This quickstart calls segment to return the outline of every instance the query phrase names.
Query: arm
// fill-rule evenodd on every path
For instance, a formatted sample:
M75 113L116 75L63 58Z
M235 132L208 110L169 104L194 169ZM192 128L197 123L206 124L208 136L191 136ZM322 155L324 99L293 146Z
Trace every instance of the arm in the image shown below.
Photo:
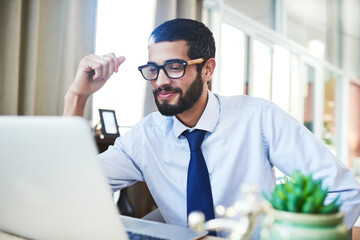
M279 170L288 175L298 169L303 173L308 174L312 172L314 179L323 179L323 187L329 187L329 193L325 203L331 202L339 193L342 204L341 210L345 213L345 222L350 229L360 214L360 188L359 184L349 169L333 155L326 145L318 139L300 123L278 108L274 106L270 106L267 113L266 119L267 139L269 150L269 158L273 165L277 167Z
M65 96L64 112L63 113L64 116L83 116L84 109L88 98L102 87L114 72L118 72L118 68L125 60L124 56L116 57L114 53L109 53L103 56L91 55L86 56L80 61L76 75L74 80L72 84L67 92Z

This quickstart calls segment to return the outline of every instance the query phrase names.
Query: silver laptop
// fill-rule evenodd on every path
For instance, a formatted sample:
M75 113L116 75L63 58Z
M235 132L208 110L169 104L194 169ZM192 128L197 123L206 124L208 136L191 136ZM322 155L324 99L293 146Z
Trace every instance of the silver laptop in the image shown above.
M130 218L122 219L114 203L109 186L99 163L96 158L97 153L96 146L87 123L84 119L73 117L16 117L0 116L0 231L31 239L87 239L128 239L127 230L165 239L195 239L203 236L207 233L199 234L188 228Z

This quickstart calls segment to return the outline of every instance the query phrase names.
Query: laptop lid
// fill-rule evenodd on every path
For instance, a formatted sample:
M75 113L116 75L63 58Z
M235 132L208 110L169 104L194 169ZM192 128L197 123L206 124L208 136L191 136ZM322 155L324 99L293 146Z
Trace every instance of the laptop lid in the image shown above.
M84 119L69 117L10 117L2 116L0 120L0 219L0 230L20 236L33 239L127 239L127 236L113 201L110 189L105 178L101 167L96 159L97 151L87 123Z

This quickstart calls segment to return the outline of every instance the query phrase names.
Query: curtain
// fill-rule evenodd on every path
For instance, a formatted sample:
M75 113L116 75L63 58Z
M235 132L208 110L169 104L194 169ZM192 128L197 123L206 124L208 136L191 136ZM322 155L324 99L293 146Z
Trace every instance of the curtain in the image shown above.
M79 62L82 57L94 52L95 40L95 31L97 0L0 0L0 115L61 115L63 111L64 96L74 77ZM90 118L91 100L85 113L85 117Z
M157 0L156 4L155 21L155 25L156 27L165 21L170 20L176 18L188 18L197 20L201 22L202 4L203 0ZM157 111L157 108L155 104L152 92L152 88L149 83L146 87L145 95L144 110L144 116L147 116L149 113Z

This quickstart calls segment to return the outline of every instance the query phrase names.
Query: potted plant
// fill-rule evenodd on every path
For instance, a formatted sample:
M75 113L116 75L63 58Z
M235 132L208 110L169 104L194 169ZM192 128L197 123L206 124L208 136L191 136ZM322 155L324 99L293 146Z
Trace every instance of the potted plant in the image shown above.
M312 174L307 175L301 174L298 170L290 176L290 179L286 179L284 183L277 184L272 192L270 197L263 193L264 196L270 203L274 209L267 219L271 219L271 223L264 224L261 235L263 239L275 239L279 240L284 239L307 239L347 239L347 229L343 221L343 213L339 211L342 202L339 202L339 195L330 203L325 205L325 200L328 193L328 188L323 188L321 179L317 180L313 179Z

